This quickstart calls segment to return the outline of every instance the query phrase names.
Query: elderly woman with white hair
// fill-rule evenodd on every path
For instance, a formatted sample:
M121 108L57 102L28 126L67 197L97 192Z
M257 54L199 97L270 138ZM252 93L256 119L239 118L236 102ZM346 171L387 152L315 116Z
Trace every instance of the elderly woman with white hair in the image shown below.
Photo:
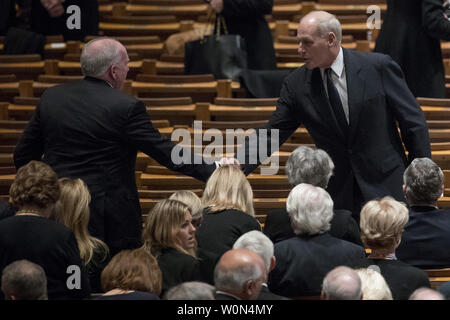
M286 174L291 185L295 186L301 183L305 183L326 189L329 181L333 173L334 167L332 159L324 150L318 149L314 149L304 146L300 146L293 151L286 162ZM286 208L277 208L269 211L266 218L264 226L264 233L275 243L289 238L295 236L294 232L291 226L289 216ZM338 238L352 242L362 246L358 224L352 216L351 211L343 210L335 210L332 218L330 222L330 234Z
M322 188L306 184L298 184L290 193L287 200L287 208L291 221L292 227L296 236L275 244L274 254L277 262L275 269L269 274L269 288L272 292L286 297L309 296L320 297L322 281L327 273L334 268L341 265L348 265L349 261L361 259L365 256L364 248L353 243L336 238L329 233L331 220L333 216L333 202L329 194Z
M366 268L370 266L374 269L379 270L389 286L394 300L407 300L413 291L421 287L430 287L428 276L424 271L396 259L395 251L401 241L403 230L408 220L408 210L405 205L397 201L390 197L385 197L380 200L374 200L370 201L362 208L360 226L362 240L366 248L370 248L371 252L367 259L365 258L355 261L352 267Z

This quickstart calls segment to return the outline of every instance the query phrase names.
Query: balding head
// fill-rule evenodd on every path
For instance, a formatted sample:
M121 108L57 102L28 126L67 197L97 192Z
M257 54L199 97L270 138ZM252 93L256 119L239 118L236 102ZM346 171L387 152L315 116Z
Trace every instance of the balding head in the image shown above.
M263 259L256 253L246 249L235 249L227 251L223 254L215 268L214 275L215 286L217 290L223 291L236 296L244 300L253 300L257 298L261 289L262 283L266 281L267 274Z
M360 277L358 275L354 270L348 267L343 266L339 266L330 271L326 276L323 281L322 288L322 298L326 300L359 300L362 298L361 283Z
M96 38L84 45L83 48L80 59L82 75L88 76L104 80L110 83L114 88L121 89L126 78L128 70L128 55L124 46L119 42L110 38Z
M409 298L409 300L445 300L444 296L442 294L435 290L429 288L423 287L418 289L417 289L413 292Z

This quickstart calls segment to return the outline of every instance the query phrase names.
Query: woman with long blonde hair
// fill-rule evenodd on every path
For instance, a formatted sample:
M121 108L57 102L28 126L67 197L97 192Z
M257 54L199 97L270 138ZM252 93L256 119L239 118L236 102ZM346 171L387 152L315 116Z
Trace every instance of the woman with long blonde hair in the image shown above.
M100 277L102 270L110 260L108 247L103 241L90 235L88 228L90 214L89 205L91 198L87 185L81 179L61 178L59 182L61 190L61 194L59 200L56 205L55 212L55 220L63 224L73 232L77 241L81 257L84 261L89 274L92 292L101 292Z
M203 249L221 256L225 251L231 249L235 241L243 234L249 231L256 230L261 231L261 227L258 221L254 216L253 199L253 193L250 184L240 168L234 165L225 165L216 169L207 182L202 198L202 202L205 209L204 214L203 221L197 232L197 238L199 243L199 247Z
M212 282L213 271L208 260L205 262L197 257L197 243L195 235L196 229L192 224L192 217L187 205L177 200L165 199L156 204L147 217L143 232L143 247L156 257L162 273L163 282L161 295L174 286L187 281L201 281Z

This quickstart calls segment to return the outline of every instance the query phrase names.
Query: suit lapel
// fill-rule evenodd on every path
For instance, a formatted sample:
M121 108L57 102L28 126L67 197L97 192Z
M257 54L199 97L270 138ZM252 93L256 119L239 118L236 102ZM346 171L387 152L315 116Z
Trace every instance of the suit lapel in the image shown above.
M350 126L349 141L351 145L355 136L361 110L363 106L362 103L364 100L366 80L361 73L361 66L358 60L353 58L353 54L350 50L343 49L345 70L346 74L348 100L349 112Z
M325 91L322 80L322 79L319 67L312 70L313 71L308 70L308 85L310 86L310 90L307 91L310 92L310 98L312 101L315 108L321 115L323 120L327 122L329 127L338 134L341 139L345 142L345 138L343 133L339 127L338 123L335 117Z

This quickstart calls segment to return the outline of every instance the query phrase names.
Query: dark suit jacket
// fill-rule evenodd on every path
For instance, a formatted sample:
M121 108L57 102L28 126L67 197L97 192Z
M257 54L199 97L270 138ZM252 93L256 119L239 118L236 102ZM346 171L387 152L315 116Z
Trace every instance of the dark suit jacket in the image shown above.
M279 242L275 244L274 254L277 262L276 267L269 274L269 280L268 284L271 292L287 297L319 295L321 291L321 286L323 279L327 273L337 266L344 265L349 265L350 262L365 257L365 252L363 247L354 244L334 237L327 233L311 236L298 236Z
M389 56L373 53L364 53L343 49L347 85L350 125L347 139L339 128L326 95L319 68L311 70L302 67L292 72L285 80L275 112L271 116L267 129L279 129L279 141L280 145L288 139L301 124L305 126L318 148L325 150L331 157L335 166L334 174L331 178L327 189L334 201L334 208L353 211L353 184L356 179L364 201L388 195L403 201L402 184L402 176L406 165L416 157L431 157L428 130L423 113L407 86L398 65ZM247 164L242 167L247 175L252 172L258 165ZM407 160L397 126L398 121L404 144L409 153ZM247 144L247 155L255 150L256 144L251 145Z
M258 300L290 300L290 299L273 293L271 292L270 291L267 285L268 284L263 284L259 295L257 299Z
M15 261L25 259L37 264L43 268L46 274L47 280L48 295L49 299L80 299L89 298L90 292L89 278L80 255L76 239L73 233L63 225L42 217L25 215L23 216L15 216L4 219L0 221L0 272L8 265ZM68 270L68 266L79 266L80 284L80 289L75 288L71 290L67 287L67 283L74 283L69 277L77 275L72 271Z
M409 211L409 220L405 227L400 245L396 250L396 257L400 260L417 267L430 269L435 268L446 268L450 267L450 210L444 209L440 210L430 206L412 206Z
M291 226L289 215L285 208L277 208L269 211L266 218L263 232L275 243L289 238L295 236L295 234ZM344 210L335 210L333 217L330 223L331 224L329 232L334 237L348 241L362 246L359 228L356 222L352 217L351 212Z
M110 248L113 255L122 249L135 248L141 246L142 219L135 179L135 167L137 151L140 150L170 169L205 181L215 169L215 165L193 165L182 163L176 166L171 159L171 151L175 144L166 139L152 126L144 104L136 99L110 87L104 80L87 77L84 79L52 87L44 92L34 115L15 149L14 158L17 169L32 160L40 160L44 154L43 161L49 164L60 177L75 177L83 179L87 184L92 195L89 228L92 235L104 240Z
M263 69L276 69L276 61L272 35L267 22L265 19L265 15L271 14L273 5L273 0L224 0L223 3L224 4L222 14L226 20L226 24L229 34L239 34L245 39L248 61L248 69L260 70Z
M235 300L233 301L240 300L230 295L217 292L215 294L215 300Z
M376 42L375 51L390 55L400 66L405 74L406 81L414 96L419 97L445 98L445 72L442 59L440 40L450 41L450 22L443 16L444 10L442 0L387 0L387 9L379 35Z

